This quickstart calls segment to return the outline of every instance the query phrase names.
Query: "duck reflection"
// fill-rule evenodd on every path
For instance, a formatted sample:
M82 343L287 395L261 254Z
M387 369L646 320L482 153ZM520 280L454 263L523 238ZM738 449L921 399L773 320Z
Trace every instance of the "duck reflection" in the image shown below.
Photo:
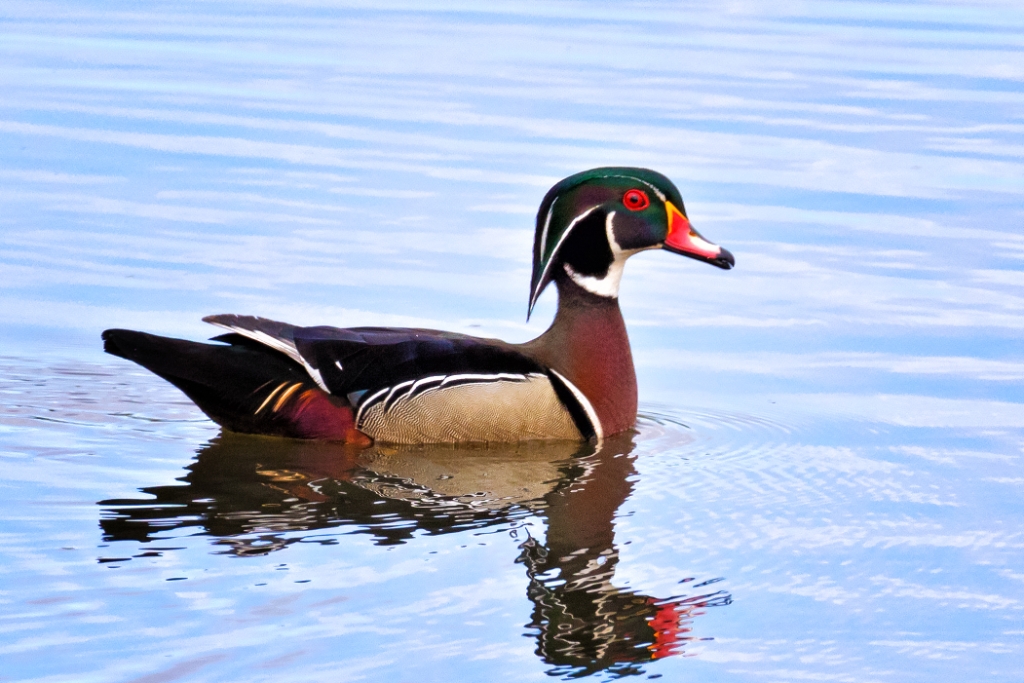
M573 677L604 671L621 676L642 672L641 663L679 653L693 637L690 624L706 607L730 604L728 592L707 588L714 580L695 585L683 579L690 593L660 599L612 585L619 558L614 535L614 516L632 491L636 466L630 435L605 440L601 445L533 443L473 448L427 446L357 450L342 445L224 434L200 451L181 485L143 488L152 499L105 500L101 524L106 540L157 541L188 527L215 537L225 552L240 555L266 554L298 542L338 543L336 535L317 535L318 530L341 527L350 532L370 534L379 545L401 544L420 534L439 534L504 525L523 540L517 561L525 566L529 579L528 596L534 606L529 629L537 641L536 654L552 668L550 674ZM543 541L530 534L525 518L542 519L547 529Z

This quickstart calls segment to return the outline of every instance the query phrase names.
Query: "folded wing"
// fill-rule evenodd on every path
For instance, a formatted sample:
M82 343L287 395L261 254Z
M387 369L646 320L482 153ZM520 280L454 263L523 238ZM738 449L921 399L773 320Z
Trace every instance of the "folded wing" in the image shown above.
M356 428L377 440L402 443L555 439L576 440L593 436L596 430L566 381L509 344L455 333L418 329L363 327L358 328L298 327L261 318L242 316L211 316L206 320L231 332L217 339L237 342L235 335L273 348L301 365L321 388L352 406Z

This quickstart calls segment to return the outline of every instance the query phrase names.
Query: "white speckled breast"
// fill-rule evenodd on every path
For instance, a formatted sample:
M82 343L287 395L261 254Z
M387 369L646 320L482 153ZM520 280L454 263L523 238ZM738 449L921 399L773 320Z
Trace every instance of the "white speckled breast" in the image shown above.
M379 441L395 443L510 442L530 440L578 440L582 437L569 412L559 399L546 374L522 374L432 377L409 382L377 391L360 405L356 419L357 428Z

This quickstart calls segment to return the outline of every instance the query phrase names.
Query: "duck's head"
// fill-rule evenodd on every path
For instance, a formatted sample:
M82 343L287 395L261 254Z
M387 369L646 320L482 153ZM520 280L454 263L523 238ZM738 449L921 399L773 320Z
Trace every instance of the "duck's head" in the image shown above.
M608 167L588 170L562 180L549 190L538 211L534 247L529 314L540 295L550 282L568 279L592 294L612 298L617 296L624 261L631 255L644 250L660 248L728 269L734 265L734 258L727 250L705 240L689 223L679 191L671 181L662 174L647 169L623 167Z

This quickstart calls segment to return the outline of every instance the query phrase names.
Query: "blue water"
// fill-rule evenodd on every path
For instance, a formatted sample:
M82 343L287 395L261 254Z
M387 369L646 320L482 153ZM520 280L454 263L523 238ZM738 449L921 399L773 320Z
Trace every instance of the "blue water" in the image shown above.
M21 3L0 7L0 524L0 681L545 680L556 677L753 681L1019 681L1024 670L1024 347L1024 10L1012 3L445 3ZM620 295L638 367L642 416L637 433L595 448L375 449L369 452L223 434L170 385L100 351L99 331L120 326L202 340L216 332L198 321L206 313L252 313L302 324L426 326L523 341L545 329L555 309L551 292L525 322L533 215L546 189L563 176L595 165L648 165L675 179L695 228L736 255L737 268L727 273L659 251L631 258Z

